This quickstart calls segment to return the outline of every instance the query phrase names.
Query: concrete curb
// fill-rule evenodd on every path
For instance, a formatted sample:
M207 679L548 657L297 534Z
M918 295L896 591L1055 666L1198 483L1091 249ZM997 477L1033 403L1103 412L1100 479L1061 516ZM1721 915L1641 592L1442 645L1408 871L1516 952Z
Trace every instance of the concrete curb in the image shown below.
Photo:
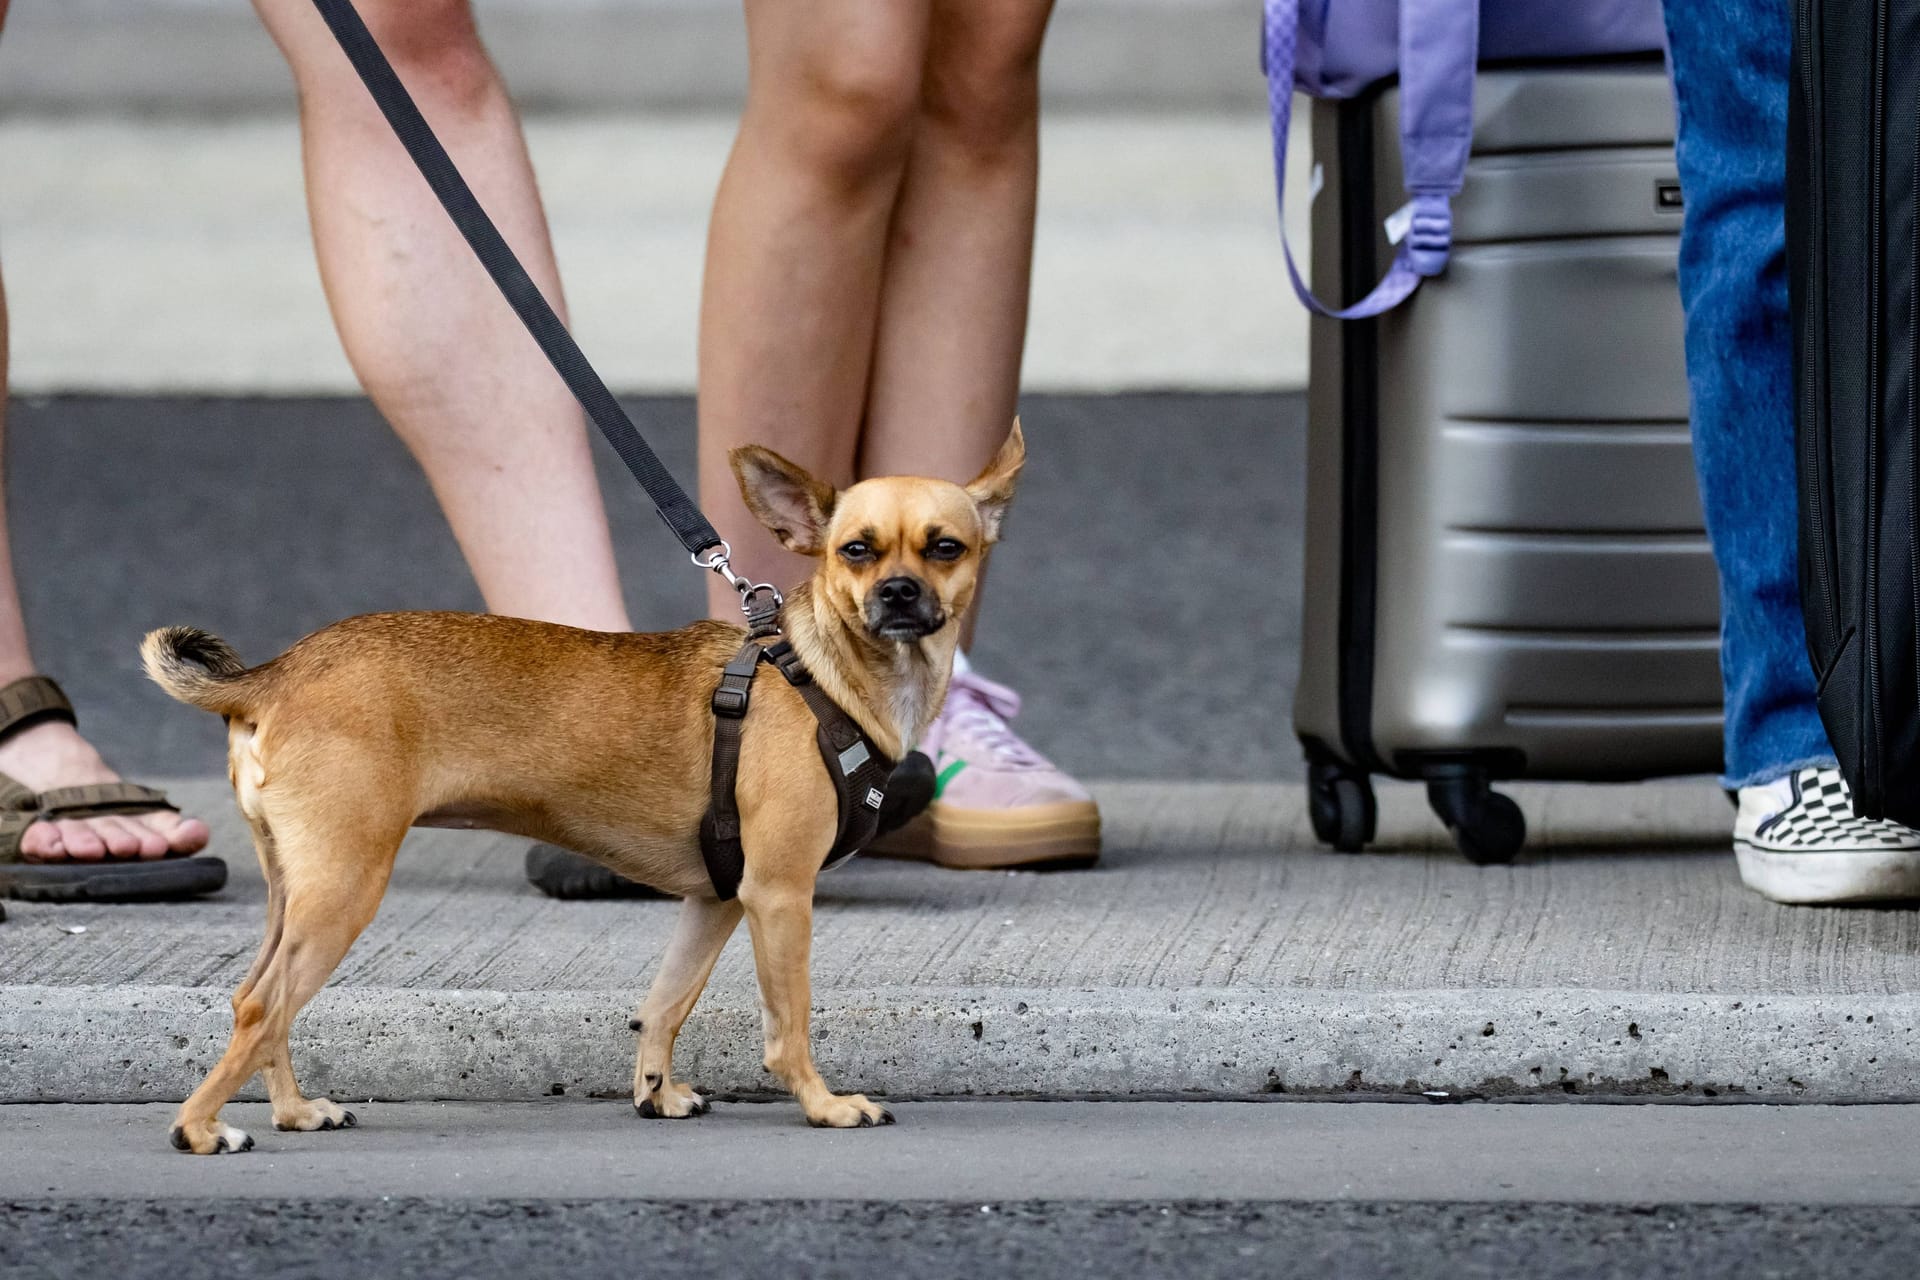
M813 1037L821 1071L835 1088L898 1095L1242 1096L1256 1093L1391 1095L1438 1091L1458 1096L1579 1095L1805 1101L1907 1101L1920 1097L1920 996L1677 995L1573 990L1374 992L951 989L881 990L825 992L816 1003ZM332 988L318 996L295 1028L294 1057L304 1086L340 1098L504 1100L551 1094L625 1096L631 1084L633 1041L625 1022L638 993ZM224 994L203 988L18 986L0 989L0 1102L145 1102L184 1098L223 1049L231 1021ZM762 1093L775 1087L760 1065L760 1012L746 991L714 990L689 1023L677 1056L677 1076L724 1095Z

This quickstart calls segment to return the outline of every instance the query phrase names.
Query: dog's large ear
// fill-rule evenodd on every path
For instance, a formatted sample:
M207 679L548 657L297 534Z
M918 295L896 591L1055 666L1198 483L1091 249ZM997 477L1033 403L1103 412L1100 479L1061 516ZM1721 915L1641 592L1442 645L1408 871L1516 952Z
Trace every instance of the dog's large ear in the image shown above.
M747 507L788 549L803 554L821 554L837 491L794 463L766 448L750 445L732 449L729 459Z
M977 478L964 487L975 503L980 515L986 543L990 545L998 540L1007 510L1013 498L1018 478L1026 457L1023 430L1016 416L1009 435L993 459Z

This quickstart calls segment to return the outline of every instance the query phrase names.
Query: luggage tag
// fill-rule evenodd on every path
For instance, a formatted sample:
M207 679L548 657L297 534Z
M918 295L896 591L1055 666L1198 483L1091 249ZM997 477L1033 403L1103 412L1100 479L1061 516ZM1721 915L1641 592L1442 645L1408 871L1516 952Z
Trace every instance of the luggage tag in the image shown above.
M1398 246L1411 230L1415 207L1413 202L1409 201L1393 212L1384 220L1383 225L1389 243L1394 246Z

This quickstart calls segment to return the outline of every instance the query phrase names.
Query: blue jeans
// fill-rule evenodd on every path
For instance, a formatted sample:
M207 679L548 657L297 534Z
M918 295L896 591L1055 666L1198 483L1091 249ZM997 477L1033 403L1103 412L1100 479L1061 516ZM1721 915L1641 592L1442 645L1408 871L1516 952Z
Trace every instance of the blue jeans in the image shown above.
M1722 597L1722 665L1725 690L1725 784L1733 787L1769 782L1808 764L1832 764L1835 757L1818 715L1797 584L1797 512L1791 346L1784 239L1786 129L1791 43L1789 0L1666 0L1665 14L1678 110L1678 166L1686 205L1678 276L1684 307L1694 449L1708 531L1719 572Z

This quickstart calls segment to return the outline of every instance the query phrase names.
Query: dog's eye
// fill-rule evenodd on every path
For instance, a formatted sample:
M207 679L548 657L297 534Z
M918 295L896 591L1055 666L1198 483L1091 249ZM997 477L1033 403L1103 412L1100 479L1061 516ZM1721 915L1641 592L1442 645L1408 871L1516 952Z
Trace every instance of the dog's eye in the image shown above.
M870 562L875 558L875 554L871 546L863 541L856 540L845 544L840 548L840 556L851 564L862 564Z
M966 546L958 540L948 537L944 537L936 540L927 547L924 554L927 559L938 561L949 561L956 560L966 553Z

